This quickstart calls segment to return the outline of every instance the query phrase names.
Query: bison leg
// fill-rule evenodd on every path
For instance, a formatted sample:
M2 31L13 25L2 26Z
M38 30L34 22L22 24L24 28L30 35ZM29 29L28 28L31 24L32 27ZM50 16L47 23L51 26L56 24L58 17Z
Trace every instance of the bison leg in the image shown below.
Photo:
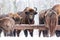
M9 35L7 31L4 31L4 36L9 36Z
M24 34L26 38L28 35L28 34L27 30L24 30Z
M60 30L56 30L56 36L59 37L60 37Z
M41 30L39 30L39 38L41 34Z
M43 37L48 37L48 31L47 30L43 30Z
M33 29L29 30L28 30L32 38L33 36Z
M16 30L13 31L13 35L15 38L16 34Z
M22 30L17 30L17 35L19 38L19 35L21 31Z
M53 36L55 32L55 26L52 25L50 28L50 36Z
M9 36L13 36L13 31L10 31L10 32Z
M2 30L0 28L0 37L1 35Z
M4 36L7 36L6 32L4 30Z

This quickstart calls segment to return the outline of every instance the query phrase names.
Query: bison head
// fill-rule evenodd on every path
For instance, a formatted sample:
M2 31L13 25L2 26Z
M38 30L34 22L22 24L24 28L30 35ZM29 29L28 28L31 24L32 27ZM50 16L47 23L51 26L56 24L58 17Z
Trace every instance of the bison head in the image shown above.
M25 13L29 20L31 21L35 18L33 17L38 13L33 9L28 7L25 9Z
M20 24L22 20L22 17L16 13L14 14L10 13L9 17L13 18L15 20L16 24Z

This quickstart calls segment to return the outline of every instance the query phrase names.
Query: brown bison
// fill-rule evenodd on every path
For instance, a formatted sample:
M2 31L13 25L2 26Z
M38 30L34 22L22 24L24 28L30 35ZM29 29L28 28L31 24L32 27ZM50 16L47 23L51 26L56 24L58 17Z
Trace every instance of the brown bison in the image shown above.
M49 28L50 36L53 36L54 33L56 28L57 18L57 13L53 10L51 9L46 11L48 12L45 14L45 26Z
M13 18L15 22L15 24L21 24L22 22L22 17L16 13L12 14L14 13L9 13L9 17ZM21 30L14 30L13 33L15 37L17 33L17 35L19 38L19 34Z
M55 4L57 5L54 5L52 9L57 12L57 15L60 16L60 4ZM60 35L60 30L56 30L56 36L59 37ZM58 21L59 26L60 24L60 22ZM59 19L60 19L60 18L59 17Z
M27 7L23 10L25 11L19 12L18 13L23 19L22 25L23 24L34 24L34 17L37 13L36 10L32 9L34 8ZM28 29L24 30L24 33L27 38L28 32L26 31L28 30L31 36L33 36L33 29L29 30L30 29Z
M45 15L47 11L48 10L43 10L39 12L39 24L45 24ZM41 31L43 31L43 35L44 37L48 37L48 30L39 30L39 37L41 33Z
M6 17L8 17L8 14L2 14L4 15L0 15L0 19ZM0 27L0 34L1 36L2 29Z
M14 25L15 25L15 22L12 18L8 17L3 17L5 18L1 18L0 21L0 28L4 31L5 35L6 36L7 36L11 33L12 33Z
M16 13L12 14L14 13L9 13L9 17L13 18L15 20L15 24L21 24L22 22L22 17Z
M53 10L57 12L58 15L60 15L60 4L56 4L58 5L54 5L52 8Z

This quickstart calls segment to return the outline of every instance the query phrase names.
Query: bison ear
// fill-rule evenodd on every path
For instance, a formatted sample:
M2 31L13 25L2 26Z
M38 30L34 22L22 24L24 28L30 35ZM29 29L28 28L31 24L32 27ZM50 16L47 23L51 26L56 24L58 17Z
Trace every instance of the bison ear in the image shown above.
M29 13L30 12L26 12L24 13L28 15Z
M36 15L37 13L38 12L33 13Z

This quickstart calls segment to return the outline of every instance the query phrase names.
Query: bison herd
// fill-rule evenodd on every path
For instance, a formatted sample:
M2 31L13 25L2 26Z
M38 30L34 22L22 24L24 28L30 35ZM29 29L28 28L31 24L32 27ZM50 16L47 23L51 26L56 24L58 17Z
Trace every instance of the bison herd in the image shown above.
M38 15L37 10L37 8L34 9L29 7L26 7L23 11L14 13L9 13L5 15L0 15L0 37L1 35L2 30L4 32L4 36L16 36L16 34L19 38L19 35L21 31L22 30L17 30L13 29L14 25L19 24L34 24L34 18L37 13ZM48 33L49 34L50 32L50 36L53 36L54 33L56 33L56 36L59 37L60 35L60 30L57 30L55 31L57 23L57 18L60 14L60 4L56 4L58 5L55 5L51 8L50 9L42 10L39 12L39 24L45 24L45 28L46 27L50 30L39 30L39 37L42 31L43 33L44 38L45 37L49 37ZM33 36L33 29L25 29L24 32L26 38L28 35L28 30L31 36L32 38ZM36 9L36 10L35 11L35 9ZM58 22L59 22L59 21L58 20Z

